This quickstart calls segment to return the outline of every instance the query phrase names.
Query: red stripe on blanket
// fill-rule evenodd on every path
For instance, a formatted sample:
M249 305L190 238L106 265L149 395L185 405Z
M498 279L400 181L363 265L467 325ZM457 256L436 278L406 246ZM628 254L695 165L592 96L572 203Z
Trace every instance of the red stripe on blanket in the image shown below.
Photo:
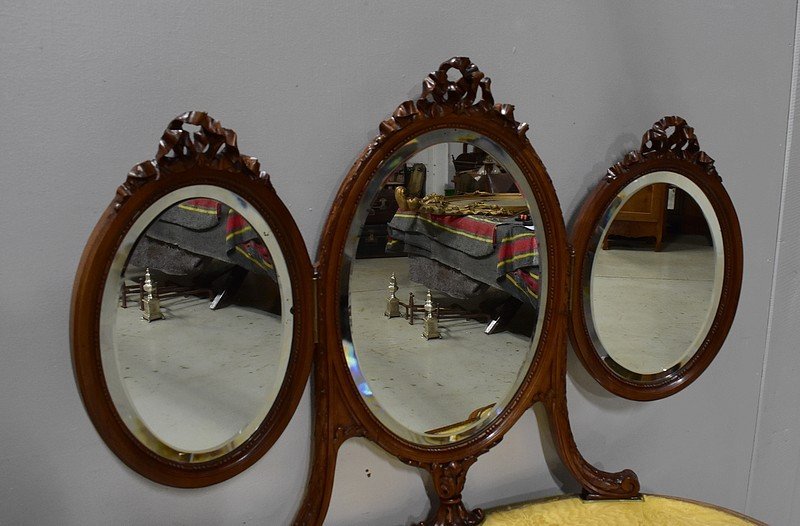
M273 263L269 252L260 237L256 239L247 240L248 233L241 231L251 226L247 220L237 212L231 208L226 219L226 236L233 234L237 234L231 240L233 243L228 250L232 250L234 246L239 246L254 258L258 264L271 268L273 268ZM220 213L221 209L221 203L217 200L205 198L197 198L182 202L181 204L191 208L213 211ZM235 239L240 236L245 239L242 240ZM254 231L253 234L258 235Z
M540 287L539 280L530 275L529 273L524 271L523 269L519 269L513 273L525 284L527 288L531 291L537 296L539 295Z
M501 243L498 249L498 260L501 261L512 258L517 255L528 253L534 253L538 254L538 240L534 235L526 236L510 241Z
M231 209L231 213L228 214L226 228L227 232L225 233L229 234L233 232L237 232L251 225L238 213Z
M261 238L245 218L231 208L227 216L226 233L229 238L229 243L242 248L255 259L257 263L272 269L274 264L268 251ZM253 239L247 239L252 236L257 236Z
M252 240L238 245L241 248L251 256L260 266L272 269L274 268L274 264L271 259L269 252L263 243L259 241Z
M462 231L482 237L487 238L487 241L495 242L495 234L496 224L475 219L469 216L458 216L446 215L428 214L429 218L433 221L437 223L452 229Z
M195 199L190 199L183 202L181 204L196 208L206 209L212 211L216 211L218 214L220 210L220 203L214 199L202 198L197 198Z

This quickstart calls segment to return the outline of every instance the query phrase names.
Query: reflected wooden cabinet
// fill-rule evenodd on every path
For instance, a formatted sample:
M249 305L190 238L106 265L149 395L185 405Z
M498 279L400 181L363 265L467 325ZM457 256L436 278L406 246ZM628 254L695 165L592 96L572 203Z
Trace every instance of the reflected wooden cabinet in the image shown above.
M633 195L629 199L621 209L613 222L603 243L603 250L609 249L609 236L616 236L630 238L640 238L651 237L655 238L655 251L661 251L665 222L667 184L653 184L641 189Z
M357 258L391 257L396 255L385 251L388 240L387 224L397 211L398 207L394 194L396 188L403 185L403 182L387 182L382 187L369 209L368 214L359 237L359 242L357 248Z

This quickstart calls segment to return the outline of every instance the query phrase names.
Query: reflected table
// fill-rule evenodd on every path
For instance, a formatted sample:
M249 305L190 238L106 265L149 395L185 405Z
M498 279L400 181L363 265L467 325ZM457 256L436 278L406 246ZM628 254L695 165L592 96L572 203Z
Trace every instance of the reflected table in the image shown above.
M484 526L519 526L536 525L553 526L557 525L628 526L739 526L766 525L756 520L726 509L699 502L671 497L652 495L644 495L642 500L630 501L584 501L576 496L561 496L487 510Z

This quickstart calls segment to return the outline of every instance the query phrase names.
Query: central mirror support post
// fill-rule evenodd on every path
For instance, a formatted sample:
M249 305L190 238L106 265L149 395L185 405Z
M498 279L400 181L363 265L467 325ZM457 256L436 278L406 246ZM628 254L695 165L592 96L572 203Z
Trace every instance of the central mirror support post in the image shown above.
M540 400L545 408L552 438L561 461L582 487L581 497L586 500L628 500L640 498L640 485L636 473L629 469L618 472L605 472L591 465L581 454L574 439L568 413L566 393L566 365L567 361L566 326L559 333L558 351L550 366L552 383L550 389L543 394Z
M308 481L302 503L293 521L294 526L308 526L323 525L328 509L333 489L336 462L340 446L349 438L364 436L364 428L358 425L345 404L340 386L333 374L331 367L331 357L326 349L324 341L320 341L315 350L314 362L315 366L312 375L312 388L314 392L313 449ZM318 291L318 300L322 302L322 295Z
M471 511L467 509L462 500L462 494L468 469L478 460L476 456L458 461L453 461L442 464L438 463L426 464L422 466L431 474L439 500L439 504L434 515L431 519L421 522L416 526L472 526L481 524L485 517L483 510L478 508Z
M342 183L321 237L317 268L320 276L317 294L320 340L315 352L314 391L314 452L305 497L294 523L298 525L322 525L331 499L338 448L350 437L365 437L405 463L430 472L438 498L423 526L472 526L484 522L483 510L468 508L461 498L468 470L479 457L497 444L528 408L538 401L544 404L555 444L563 462L583 487L586 498L626 499L638 496L639 480L630 469L611 474L592 467L578 452L569 424L566 402L566 348L569 261L565 225L552 182L526 135L528 125L515 121L513 105L494 103L489 80L467 57L454 57L425 78L420 99L403 102L380 127L380 135L367 146ZM431 171L424 184L417 180L421 196L399 200L397 211L389 208L391 194L403 196L415 180L406 170L434 147L460 148L472 148L454 160L458 172L451 182ZM509 347L518 361L504 373L515 380L499 392L489 380L490 375L469 369L468 349L496 353L495 362L508 364L502 353ZM404 324L393 323L400 306L406 307L412 323L415 309L426 310L423 327L429 337L441 330L432 323L456 310L466 314L460 328L449 327L445 338L426 341ZM404 378L401 369L387 371L382 356L388 351L397 359L430 358L434 377ZM507 333L485 334L481 318L513 297L517 304ZM400 286L420 294L429 289L436 293L423 308L400 302L395 294ZM438 393L435 404L415 397L429 388ZM464 305L439 307L446 297L464 299ZM435 252L425 236L432 236L438 244ZM384 282L386 274L391 275L387 299ZM457 391L472 393L472 397L457 396Z

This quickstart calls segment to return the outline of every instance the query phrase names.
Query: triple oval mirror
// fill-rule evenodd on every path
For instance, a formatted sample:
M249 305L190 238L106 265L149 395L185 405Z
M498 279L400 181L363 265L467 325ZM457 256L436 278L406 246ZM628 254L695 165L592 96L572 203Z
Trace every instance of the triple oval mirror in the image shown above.
M131 468L160 484L195 488L221 482L247 468L268 450L290 421L314 364L314 471L295 523L322 524L331 494L337 449L348 438L364 435L404 462L430 472L438 499L426 524L480 524L484 512L466 507L460 498L468 469L537 401L544 405L558 452L589 498L636 498L640 487L631 470L609 473L594 468L579 454L570 430L565 395L567 333L586 368L612 393L640 401L670 396L696 379L716 355L732 322L741 282L741 236L734 210L709 157L701 151L692 129L679 117L664 118L645 134L641 148L610 169L580 211L569 241L553 185L510 105L494 104L489 79L465 57L455 57L425 78L420 99L402 103L359 157L339 190L324 230L316 264L312 265L297 227L255 159L239 154L235 134L202 112L187 113L169 123L154 159L134 167L92 234L82 258L73 293L71 335L75 375L89 415L105 442Z

